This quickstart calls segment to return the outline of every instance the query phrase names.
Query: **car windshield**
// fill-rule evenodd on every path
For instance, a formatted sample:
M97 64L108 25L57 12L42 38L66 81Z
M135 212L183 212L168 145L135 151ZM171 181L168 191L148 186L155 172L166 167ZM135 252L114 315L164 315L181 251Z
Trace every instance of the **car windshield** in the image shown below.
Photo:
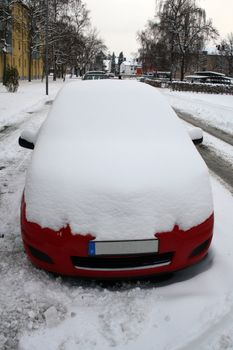
M88 74L84 76L84 80L94 80L103 79L107 79L108 77L106 75L100 74Z

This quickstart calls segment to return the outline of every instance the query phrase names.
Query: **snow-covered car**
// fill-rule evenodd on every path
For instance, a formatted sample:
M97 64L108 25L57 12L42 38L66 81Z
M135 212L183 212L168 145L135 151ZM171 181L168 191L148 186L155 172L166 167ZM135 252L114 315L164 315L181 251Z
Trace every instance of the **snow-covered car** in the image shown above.
M32 263L43 269L61 274L97 278L118 278L147 276L181 269L198 262L206 255L212 239L214 218L211 186L207 167L195 147L190 136L180 120L161 94L155 88L135 81L101 80L97 81L72 82L65 85L56 98L47 118L37 135L23 133L20 139L20 145L34 149L27 174L21 209L21 225L23 242L27 254ZM192 137L194 142L195 136L202 138L198 131Z
M89 71L83 76L83 80L96 80L103 79L107 79L110 77L103 71Z

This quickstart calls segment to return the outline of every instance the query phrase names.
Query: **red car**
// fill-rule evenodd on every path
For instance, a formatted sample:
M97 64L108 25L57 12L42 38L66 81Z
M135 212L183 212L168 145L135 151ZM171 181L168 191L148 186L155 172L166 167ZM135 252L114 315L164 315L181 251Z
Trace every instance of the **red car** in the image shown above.
M56 99L46 120L37 135L23 133L19 140L21 146L34 149L31 162L27 174L26 183L21 206L21 222L22 238L27 255L33 264L43 269L64 275L97 278L125 278L146 276L179 270L198 262L206 255L212 239L214 221L212 195L208 170L193 143L201 141L201 135L191 132L193 140L175 113L155 88L135 81L103 80L71 82L65 85Z

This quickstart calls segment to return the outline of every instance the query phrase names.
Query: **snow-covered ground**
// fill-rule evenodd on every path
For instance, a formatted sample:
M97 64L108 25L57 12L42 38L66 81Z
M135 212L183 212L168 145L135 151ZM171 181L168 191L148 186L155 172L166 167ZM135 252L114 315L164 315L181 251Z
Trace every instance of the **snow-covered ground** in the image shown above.
M233 96L231 95L210 94L183 92L175 92L168 89L160 89L161 92L166 96L168 101L173 108L192 115L192 117L226 132L233 135ZM233 150L232 146L224 142L209 134L204 133L205 144L223 158L233 164ZM184 122L187 128L192 128L189 124Z
M61 279L53 280L43 273L40 278L38 271L35 275L31 270L24 287L29 299L36 299L35 304L39 304L41 300L54 298L49 310L44 314L45 322L41 329L32 333L27 331L21 339L20 348L25 350L45 348L49 350L58 349L95 349L99 350L113 348L128 350L180 349L223 349L221 344L233 344L233 335L231 334L230 323L233 319L232 313L233 301L233 286L232 273L233 255L231 250L233 217L232 219L233 201L231 195L217 182L213 180L216 216L215 235L211 250L207 258L199 265L176 274L172 279L162 283L152 281L137 283L127 283L113 287L104 287L97 284L84 284L74 280L65 281ZM35 323L36 311L31 321ZM208 337L208 348L205 341Z
M57 92L63 85L63 81L53 82L51 79L49 82L49 96L45 96L45 83L43 83L39 80L29 83L26 81L21 81L17 93L8 93L5 88L1 83L0 86L0 132L3 127L13 125L11 124L22 122L25 120L30 118L30 114L32 114L32 111L38 110L47 102L54 98Z
M0 349L6 350L10 349L33 350L41 349L52 350L102 350L114 348L118 350L182 350L214 350L233 349L233 281L232 277L233 255L232 247L233 207L233 198L226 188L212 175L212 182L215 211L215 226L213 243L206 259L196 266L177 273L168 280L160 282L155 279L138 282L127 282L114 284L90 282L69 278L56 277L33 267L28 261L23 251L20 235L19 218L19 204L31 151L18 148L17 141L20 131L26 127L38 129L43 121L50 106L47 102L53 98L62 85L61 81L53 84L49 98L44 97L44 86L37 81L29 85L25 81L22 85L22 94L9 94L0 89L0 125L9 125L9 133L0 134L0 236L5 235L0 240ZM220 96L218 103L215 99L216 108L213 107L212 95L193 95L194 102L188 92L188 99L193 108L188 110L183 93L175 93L180 109L195 114L195 98L202 99L206 109L211 108L207 117L211 119L212 109L217 116L219 110L229 119L228 111L225 115L226 100L230 96ZM221 147L212 139L214 146L222 154ZM171 92L166 91L169 101ZM226 154L232 154L230 147ZM216 122L215 116L211 122Z
M179 92L175 92L168 89L162 89L161 92L167 97L170 104L175 108L185 112L190 113L194 117L210 124L220 129L233 134L233 95L207 94L201 93Z

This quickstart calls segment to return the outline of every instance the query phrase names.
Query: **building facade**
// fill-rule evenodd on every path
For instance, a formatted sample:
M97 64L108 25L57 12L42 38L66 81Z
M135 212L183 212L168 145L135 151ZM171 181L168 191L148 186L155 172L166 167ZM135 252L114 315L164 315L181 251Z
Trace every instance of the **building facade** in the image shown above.
M26 5L24 5L22 1L17 1L12 3L10 10L11 15L11 19L3 29L3 24L0 23L0 38L1 42L0 59L0 80L1 82L3 77L4 71L4 66L8 65L12 67L16 67L19 73L20 79L29 79L29 64L30 60L29 49L28 20L29 22L28 13L28 9ZM43 74L43 62L41 53L37 51L32 53L31 68L31 78L36 79L41 78ZM3 1L0 1L0 7L4 6Z
M126 61L123 61L120 66L120 75L125 76L130 76L141 75L142 73L142 68L141 64L140 64L135 61L130 62Z

